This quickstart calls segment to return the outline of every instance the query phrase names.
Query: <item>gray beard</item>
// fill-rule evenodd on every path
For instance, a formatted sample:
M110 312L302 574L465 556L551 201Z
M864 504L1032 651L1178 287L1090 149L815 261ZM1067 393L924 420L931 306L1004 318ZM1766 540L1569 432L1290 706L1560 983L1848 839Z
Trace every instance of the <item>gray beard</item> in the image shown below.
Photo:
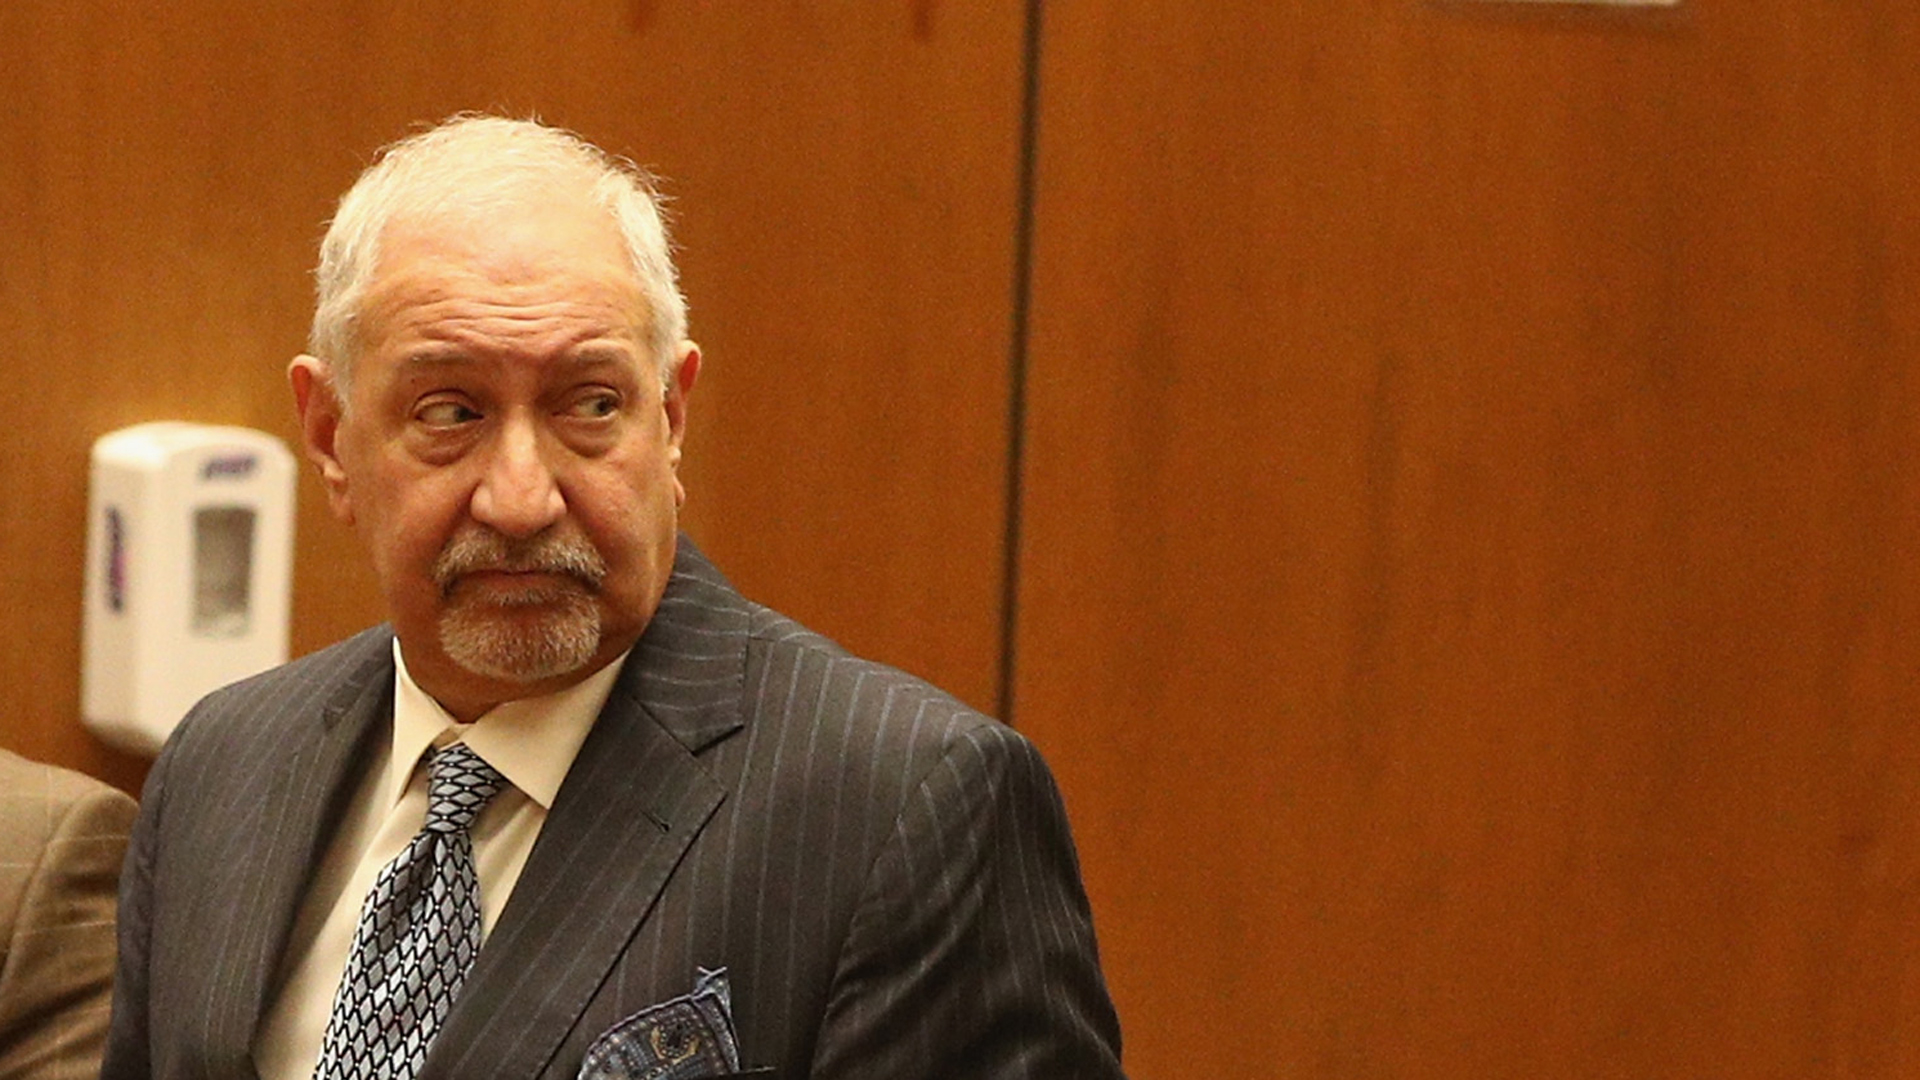
M515 610L524 604L458 603L444 613L439 626L440 646L452 661L473 674L506 682L531 683L562 677L582 670L597 653L601 635L600 612L590 596L569 588L519 600L536 600L547 609L532 626L527 625L528 612Z
M432 573L450 602L439 622L439 640L446 655L463 669L486 678L515 683L532 683L566 676L584 669L598 650L602 629L600 612L592 597L607 573L603 559L579 530L550 531L528 539L512 540L476 526L453 536L437 559ZM460 574L487 569L537 570L563 575L570 580L545 588L493 598L454 595L453 588Z

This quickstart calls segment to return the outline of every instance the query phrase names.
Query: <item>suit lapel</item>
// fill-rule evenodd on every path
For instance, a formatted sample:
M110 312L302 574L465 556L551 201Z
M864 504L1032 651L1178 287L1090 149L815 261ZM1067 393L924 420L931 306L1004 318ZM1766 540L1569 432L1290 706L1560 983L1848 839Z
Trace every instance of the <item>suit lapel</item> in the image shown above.
M266 943L265 961L229 973L232 1000L244 1013L240 1031L255 1032L277 975L295 917L346 800L352 794L362 770L355 766L364 756L367 739L390 714L392 675L390 633L370 631L367 657L323 706L319 723L307 726L284 752L276 779L260 805L256 835L262 839L248 860L259 892L235 904L236 940L256 940Z
M425 1063L421 1077L532 1077L545 1068L656 902L672 873L726 794L696 758L697 753L740 728L750 609L683 536L668 590L571 768L514 891Z

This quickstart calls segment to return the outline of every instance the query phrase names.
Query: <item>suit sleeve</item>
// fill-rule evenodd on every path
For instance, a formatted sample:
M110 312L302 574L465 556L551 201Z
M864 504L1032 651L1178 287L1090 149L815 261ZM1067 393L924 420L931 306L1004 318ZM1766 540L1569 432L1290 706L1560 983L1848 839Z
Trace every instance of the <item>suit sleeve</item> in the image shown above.
M100 1080L146 1080L152 1075L148 1025L152 912L152 889L160 811L163 804L164 778L173 749L170 742L150 771L120 877L117 944L118 953L107 1043Z
M36 863L30 868L0 974L0 1078L31 1077L40 1080L73 1080L96 1075L106 1032L114 962L115 884L136 808L128 795L90 782L77 797L59 807Z
M835 979L812 1070L815 1079L873 1076L991 1080L1121 1077L1118 1024L1098 966L1091 918L1058 790L1034 747L1009 729L983 726L965 732L909 796L890 841L872 868Z

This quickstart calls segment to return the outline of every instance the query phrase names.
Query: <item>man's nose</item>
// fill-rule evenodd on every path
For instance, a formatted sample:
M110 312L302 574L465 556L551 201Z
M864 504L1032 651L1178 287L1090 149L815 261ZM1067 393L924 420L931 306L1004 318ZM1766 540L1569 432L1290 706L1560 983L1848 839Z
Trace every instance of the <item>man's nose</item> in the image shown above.
M473 519L509 537L532 536L558 521L565 513L565 502L551 464L546 460L535 424L511 420L502 427L490 451L490 458L470 501Z

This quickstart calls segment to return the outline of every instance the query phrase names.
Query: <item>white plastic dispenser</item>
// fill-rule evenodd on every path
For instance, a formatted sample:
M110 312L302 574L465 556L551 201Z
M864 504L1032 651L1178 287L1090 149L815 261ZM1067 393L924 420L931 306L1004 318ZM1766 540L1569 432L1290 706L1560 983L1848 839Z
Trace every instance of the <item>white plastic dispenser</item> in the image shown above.
M153 756L190 705L209 691L287 660L295 474L293 456L275 436L245 428L160 421L126 428L99 438L92 448L83 630L82 713L86 723L102 740L135 753Z

